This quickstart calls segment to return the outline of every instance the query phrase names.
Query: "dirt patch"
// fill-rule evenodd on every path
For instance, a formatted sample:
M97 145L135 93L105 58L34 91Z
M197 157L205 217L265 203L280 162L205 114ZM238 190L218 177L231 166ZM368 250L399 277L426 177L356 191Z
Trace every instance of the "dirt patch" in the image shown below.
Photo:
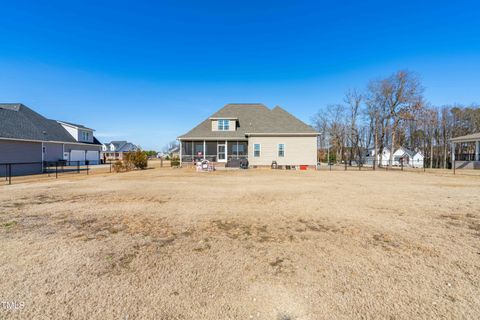
M300 320L380 318L384 319L441 318L475 319L480 312L480 279L480 214L480 186L476 177L399 172L287 171L259 170L229 171L200 174L188 169L173 170L168 168L81 178L64 176L55 182L27 183L0 187L0 266L2 299L15 299L25 302L25 308L17 313L0 311L0 318L25 319L47 318L92 319L296 319Z

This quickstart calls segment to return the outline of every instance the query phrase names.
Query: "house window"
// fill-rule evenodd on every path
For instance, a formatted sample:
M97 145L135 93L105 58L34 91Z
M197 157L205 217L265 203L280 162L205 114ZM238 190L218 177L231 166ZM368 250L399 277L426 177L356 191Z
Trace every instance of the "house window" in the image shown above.
M82 140L85 141L89 141L89 132L82 131Z
M284 157L285 155L285 145L283 144L278 144L278 157Z
M260 157L261 149L261 145L259 144L254 144L254 157Z
M229 127L230 121L226 119L222 119L218 120L218 130L221 131L229 131Z

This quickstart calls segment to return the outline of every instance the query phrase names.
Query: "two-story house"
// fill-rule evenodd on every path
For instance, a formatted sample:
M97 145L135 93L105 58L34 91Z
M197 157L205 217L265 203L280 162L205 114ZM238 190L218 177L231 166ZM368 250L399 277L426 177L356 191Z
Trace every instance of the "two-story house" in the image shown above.
M223 165L232 159L248 158L250 166L270 166L274 160L279 165L301 166L299 165L316 166L317 160L317 141L318 133L311 127L278 106L271 110L262 104L228 104L187 133L177 138L181 144L180 155L183 166L204 159Z
M112 142L102 144L102 154L101 156L103 160L123 160L125 154L137 151L140 148L134 144L127 141L110 141Z
M48 119L22 104L18 103L0 103L0 175L5 175L6 166L1 164L10 163L16 163L12 168L12 175L42 173L44 162L68 161L68 164L84 164L87 160L91 164L99 164L101 144L93 135L94 130L80 125Z

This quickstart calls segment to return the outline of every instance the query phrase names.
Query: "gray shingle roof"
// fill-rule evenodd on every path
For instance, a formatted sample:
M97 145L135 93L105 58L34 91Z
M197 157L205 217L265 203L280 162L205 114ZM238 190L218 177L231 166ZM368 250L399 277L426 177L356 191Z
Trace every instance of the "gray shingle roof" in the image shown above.
M135 151L140 148L137 147L137 146L132 143L125 141L112 141L111 142L104 144L108 146L108 145L113 144L115 147L115 152L128 152Z
M278 106L271 110L262 104L228 104L187 133L178 138L182 139L207 138L224 138L228 139L233 138L245 139L247 134L316 134L315 130L280 107ZM237 118L237 131L212 131L211 118Z
M57 121L45 118L24 105L19 103L0 103L0 138L43 141L51 141L73 143L78 143ZM99 144L98 140L94 139L94 144Z

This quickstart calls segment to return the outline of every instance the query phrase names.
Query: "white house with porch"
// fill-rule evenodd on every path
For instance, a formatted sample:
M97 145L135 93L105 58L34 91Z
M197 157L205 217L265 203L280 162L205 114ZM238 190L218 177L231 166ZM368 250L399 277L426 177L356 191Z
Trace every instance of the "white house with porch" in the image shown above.
M207 160L220 166L224 165L230 167L239 166L241 161L248 160L250 166L270 166L274 162L281 166L305 166L316 167L317 159L317 141L318 133L311 127L278 106L271 110L262 104L228 104L184 135L178 137L180 144L180 156L182 165L188 165L201 160Z

